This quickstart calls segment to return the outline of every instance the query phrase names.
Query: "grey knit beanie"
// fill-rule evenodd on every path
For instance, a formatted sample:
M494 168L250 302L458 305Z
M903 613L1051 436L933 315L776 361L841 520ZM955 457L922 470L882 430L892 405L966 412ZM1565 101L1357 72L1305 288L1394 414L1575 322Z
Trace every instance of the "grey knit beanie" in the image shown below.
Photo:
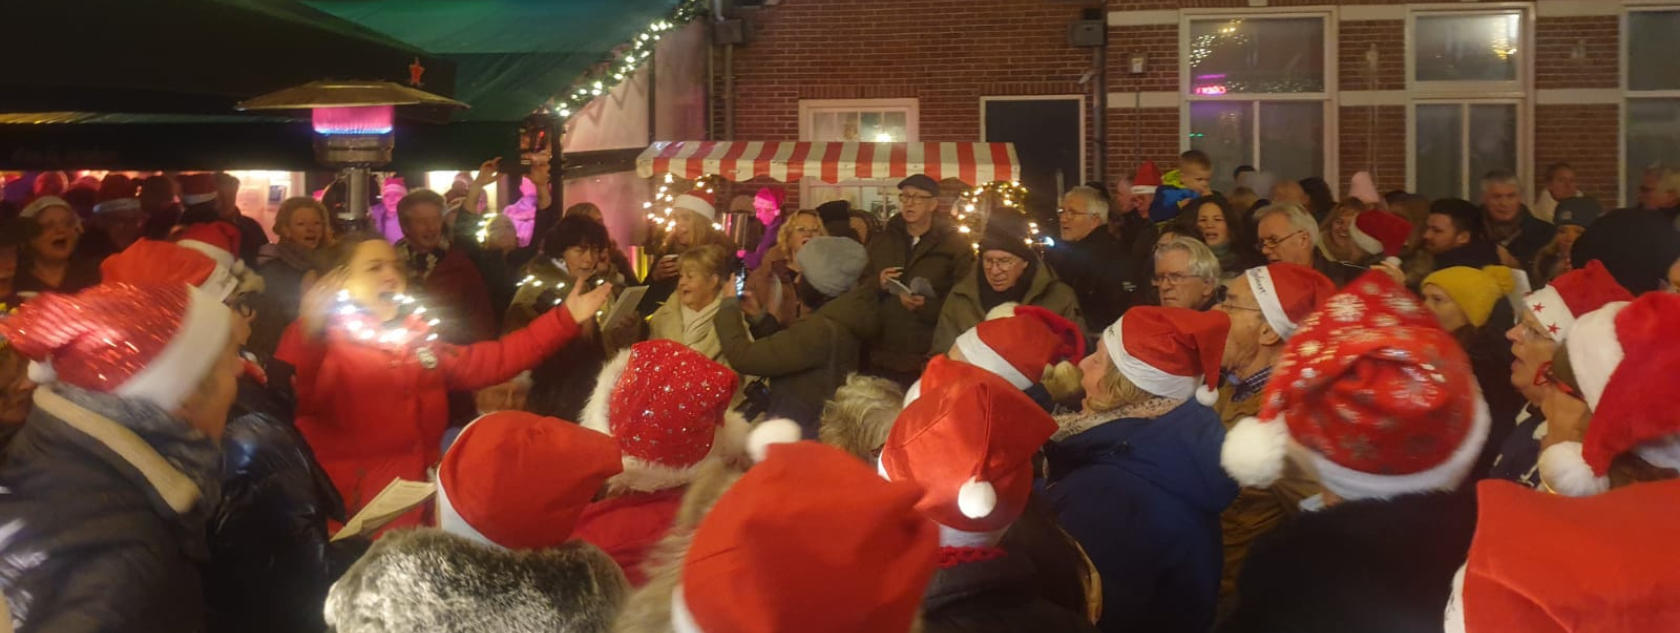
M866 249L856 241L841 237L816 237L800 249L796 257L805 279L817 290L830 297L836 297L854 288L867 262Z

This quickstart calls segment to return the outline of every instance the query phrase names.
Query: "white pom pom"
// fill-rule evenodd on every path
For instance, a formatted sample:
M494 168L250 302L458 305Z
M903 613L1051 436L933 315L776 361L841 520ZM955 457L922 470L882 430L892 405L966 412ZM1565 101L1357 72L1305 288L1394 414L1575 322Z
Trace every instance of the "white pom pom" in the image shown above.
M1397 268L1400 268L1402 264L1402 260L1398 257L1392 256L1388 256L1383 261L1384 264Z
M1009 318L1015 316L1015 309L1019 304L1015 302L1005 302L991 309L985 316L985 320L995 320L1005 318Z
M1605 493L1609 488L1609 481L1607 477L1597 477L1590 466L1584 460L1582 443L1570 441L1557 443L1543 451L1538 462L1539 473L1544 484L1558 494L1571 497L1584 497Z
M1227 432L1221 451L1221 465L1232 478L1244 486L1261 487L1270 485L1281 476L1287 454L1288 428L1282 420L1263 421L1250 417L1240 421Z
M769 446L776 444L799 442L802 438L802 431L798 424L790 420L784 419L771 419L758 424L749 432L747 440L747 451L755 463L763 461L766 457Z
M50 384L56 382L56 372L49 361L38 362L32 361L27 365L27 376L30 381L38 385Z
M967 517L971 519L980 519L990 515L994 511L997 502L996 491L991 484L972 478L959 488L957 500L959 510Z
M1200 385L1195 392L1195 398L1197 402L1206 407L1212 407L1218 403L1219 399L1219 392L1204 385Z

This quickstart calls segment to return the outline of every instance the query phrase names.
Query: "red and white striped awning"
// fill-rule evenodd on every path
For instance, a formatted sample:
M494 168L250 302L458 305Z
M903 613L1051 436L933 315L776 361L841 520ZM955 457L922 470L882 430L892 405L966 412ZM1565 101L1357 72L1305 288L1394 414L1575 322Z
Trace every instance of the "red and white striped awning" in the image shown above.
M974 186L994 181L1018 181L1021 173L1013 143L886 142L673 141L653 143L637 158L637 172L644 179L666 174L689 180L714 174L739 183L761 176L790 183L809 177L832 183L863 180L896 180L921 172L937 180L953 178Z

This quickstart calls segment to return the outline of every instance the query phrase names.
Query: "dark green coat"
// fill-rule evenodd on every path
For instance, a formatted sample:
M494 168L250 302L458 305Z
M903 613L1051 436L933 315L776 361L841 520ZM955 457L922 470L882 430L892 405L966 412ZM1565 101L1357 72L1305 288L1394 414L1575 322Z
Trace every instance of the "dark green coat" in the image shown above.
M867 284L844 294L778 332L757 340L749 340L738 302L726 297L719 309L715 324L723 355L739 374L767 377L772 395L771 416L792 418L808 431L807 437L814 438L818 415L822 406L846 380L847 375L858 370L858 357L862 342L876 336L876 290Z
M946 299L959 279L973 271L975 259L973 243L945 215L936 215L931 230L916 244L909 235L903 217L894 217L883 232L868 243L869 271L863 285L875 290L879 306L880 335L871 351L871 360L876 366L896 372L919 373L932 346L933 336ZM913 312L905 309L896 296L879 290L879 274L883 269L903 266L904 272L900 280L908 286L915 278L925 278L931 283L936 294L921 308Z

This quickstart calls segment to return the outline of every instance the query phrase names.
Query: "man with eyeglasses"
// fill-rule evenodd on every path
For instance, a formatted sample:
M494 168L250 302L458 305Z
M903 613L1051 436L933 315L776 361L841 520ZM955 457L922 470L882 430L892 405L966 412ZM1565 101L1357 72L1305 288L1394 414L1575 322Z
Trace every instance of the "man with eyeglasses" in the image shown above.
M1060 279L1072 287L1088 326L1097 332L1118 320L1130 302L1135 286L1127 250L1113 234L1106 230L1111 210L1108 202L1096 188L1079 185L1065 195L1058 213L1061 241L1045 252L1047 263Z
M1333 261L1323 255L1318 248L1320 237L1318 224L1309 213L1298 204L1286 202L1269 205L1255 214L1259 251L1272 263L1285 263L1312 268L1325 276L1338 288L1365 272L1365 268Z
M1302 322L1336 291L1329 278L1308 266L1279 262L1251 269L1221 287L1219 303L1214 308L1229 315L1231 324L1221 364L1225 380L1215 407L1227 429L1245 418L1258 416L1264 390L1290 338ZM1225 558L1221 597L1231 598L1242 563L1254 541L1299 511L1299 502L1320 492L1315 479L1290 466L1278 482L1267 488L1245 488L1221 517Z
M1175 307L1203 311L1211 309L1217 301L1218 280L1221 275L1221 270L1218 260L1209 247L1197 239L1180 235L1158 246L1154 254L1155 273L1152 280L1162 307Z
M883 232L868 243L870 275L881 292L879 319L880 333L870 350L870 373L908 386L917 379L926 363L937 323L946 297L959 277L973 271L975 258L973 243L957 230L953 221L938 212L939 183L925 174L915 174L899 183L900 214L889 221Z

